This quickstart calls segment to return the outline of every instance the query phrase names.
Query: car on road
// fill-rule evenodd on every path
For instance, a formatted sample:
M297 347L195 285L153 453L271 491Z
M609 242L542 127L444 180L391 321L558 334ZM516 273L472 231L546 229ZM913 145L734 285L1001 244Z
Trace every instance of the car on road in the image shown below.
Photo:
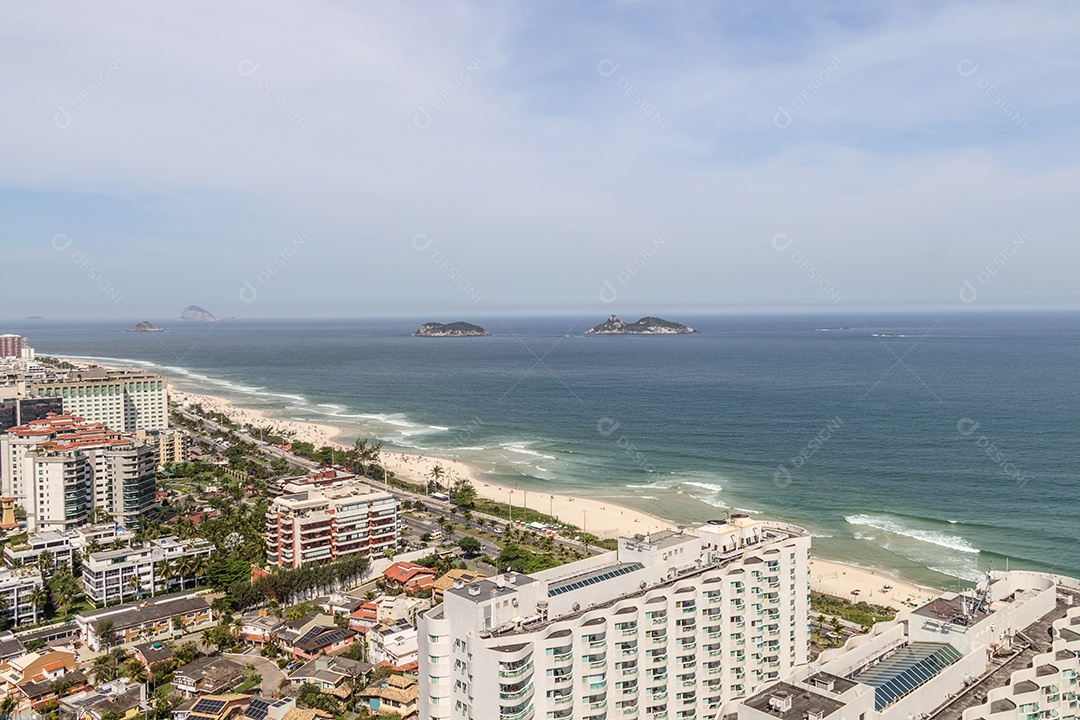
M304 663L298 660L293 660L284 667L284 671L287 673L291 673L298 668Z

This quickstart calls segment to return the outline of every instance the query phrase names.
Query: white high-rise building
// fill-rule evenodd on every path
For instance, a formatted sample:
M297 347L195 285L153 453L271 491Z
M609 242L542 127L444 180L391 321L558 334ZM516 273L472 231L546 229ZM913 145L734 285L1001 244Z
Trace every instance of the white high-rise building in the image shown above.
M27 397L57 397L62 399L64 412L102 423L115 430L126 432L138 430L162 430L168 428L168 381L167 377L136 370L107 370L100 367L68 372L66 379L26 382Z
M421 615L419 640L420 714L421 720L501 720L622 719L677 720L711 717L734 709L736 701L807 661L808 580L810 536L801 528L735 516L686 533L669 531L621 539L615 551L531 575L509 573L446 590L443 603Z
M126 526L138 523L142 515L153 506L157 450L95 422L65 414L53 415L12 429L0 437L0 495L13 498L26 510L29 530L69 530L90 521L93 508L99 508L109 514L116 523Z

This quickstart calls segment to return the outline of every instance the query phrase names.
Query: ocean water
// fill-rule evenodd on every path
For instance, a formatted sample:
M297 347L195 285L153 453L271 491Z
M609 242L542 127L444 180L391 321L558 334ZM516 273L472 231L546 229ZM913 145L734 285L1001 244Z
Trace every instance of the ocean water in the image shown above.
M583 336L580 332L604 318L470 318L495 334L486 338L414 338L409 335L424 319L226 321L211 325L151 319L167 333L123 333L132 323L42 321L7 323L2 330L26 334L39 353L110 359L166 372L180 388L213 393L290 418L328 422L342 427L346 444L356 437L378 437L390 448L464 459L482 468L492 480L529 490L530 506L542 508L544 491L600 496L689 524L738 511L795 522L811 530L817 554L890 570L915 581L945 586L976 578L990 564L1080 575L1080 477L1077 432L1080 427L1080 315L1060 313L955 313L939 314L672 317L703 331L691 336Z

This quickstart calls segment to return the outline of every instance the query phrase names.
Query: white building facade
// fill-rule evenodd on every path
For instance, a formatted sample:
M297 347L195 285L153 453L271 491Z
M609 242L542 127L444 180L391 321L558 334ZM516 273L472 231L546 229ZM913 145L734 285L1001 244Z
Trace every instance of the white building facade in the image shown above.
M148 541L133 547L99 551L86 557L82 566L82 585L88 599L97 605L105 604L180 590L192 589L196 586L202 569L198 560L210 555L215 548L213 544L205 540L178 540L174 535Z
M167 377L140 371L105 370L101 368L92 368L85 370L71 371L65 379L26 383L26 394L30 397L61 397L65 412L103 423L112 429L124 432L133 432L137 430L162 430L168 428L168 381Z
M43 608L38 608L31 599L35 589L43 585L41 572L34 568L14 569L0 568L0 604L0 617L6 618L15 626L37 622L42 615Z
M794 526L752 521L745 516L733 516L687 533L670 531L621 539L617 550L529 576L510 573L447 590L443 603L421 615L419 636L420 716L423 720L494 720L644 718L652 720L685 720L715 716L740 698L807 661L809 534Z

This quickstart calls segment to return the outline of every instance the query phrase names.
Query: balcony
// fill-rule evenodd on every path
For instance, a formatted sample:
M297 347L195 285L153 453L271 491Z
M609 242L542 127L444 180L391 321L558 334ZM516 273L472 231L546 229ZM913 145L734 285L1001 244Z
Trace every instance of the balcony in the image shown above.
M515 701L521 699L532 692L533 688L533 683L530 682L527 686L517 691L511 692L500 692L500 701Z
M533 668L533 663L531 660L519 667L508 669L499 669L499 677L502 678L512 679L521 677L529 672L531 672Z

